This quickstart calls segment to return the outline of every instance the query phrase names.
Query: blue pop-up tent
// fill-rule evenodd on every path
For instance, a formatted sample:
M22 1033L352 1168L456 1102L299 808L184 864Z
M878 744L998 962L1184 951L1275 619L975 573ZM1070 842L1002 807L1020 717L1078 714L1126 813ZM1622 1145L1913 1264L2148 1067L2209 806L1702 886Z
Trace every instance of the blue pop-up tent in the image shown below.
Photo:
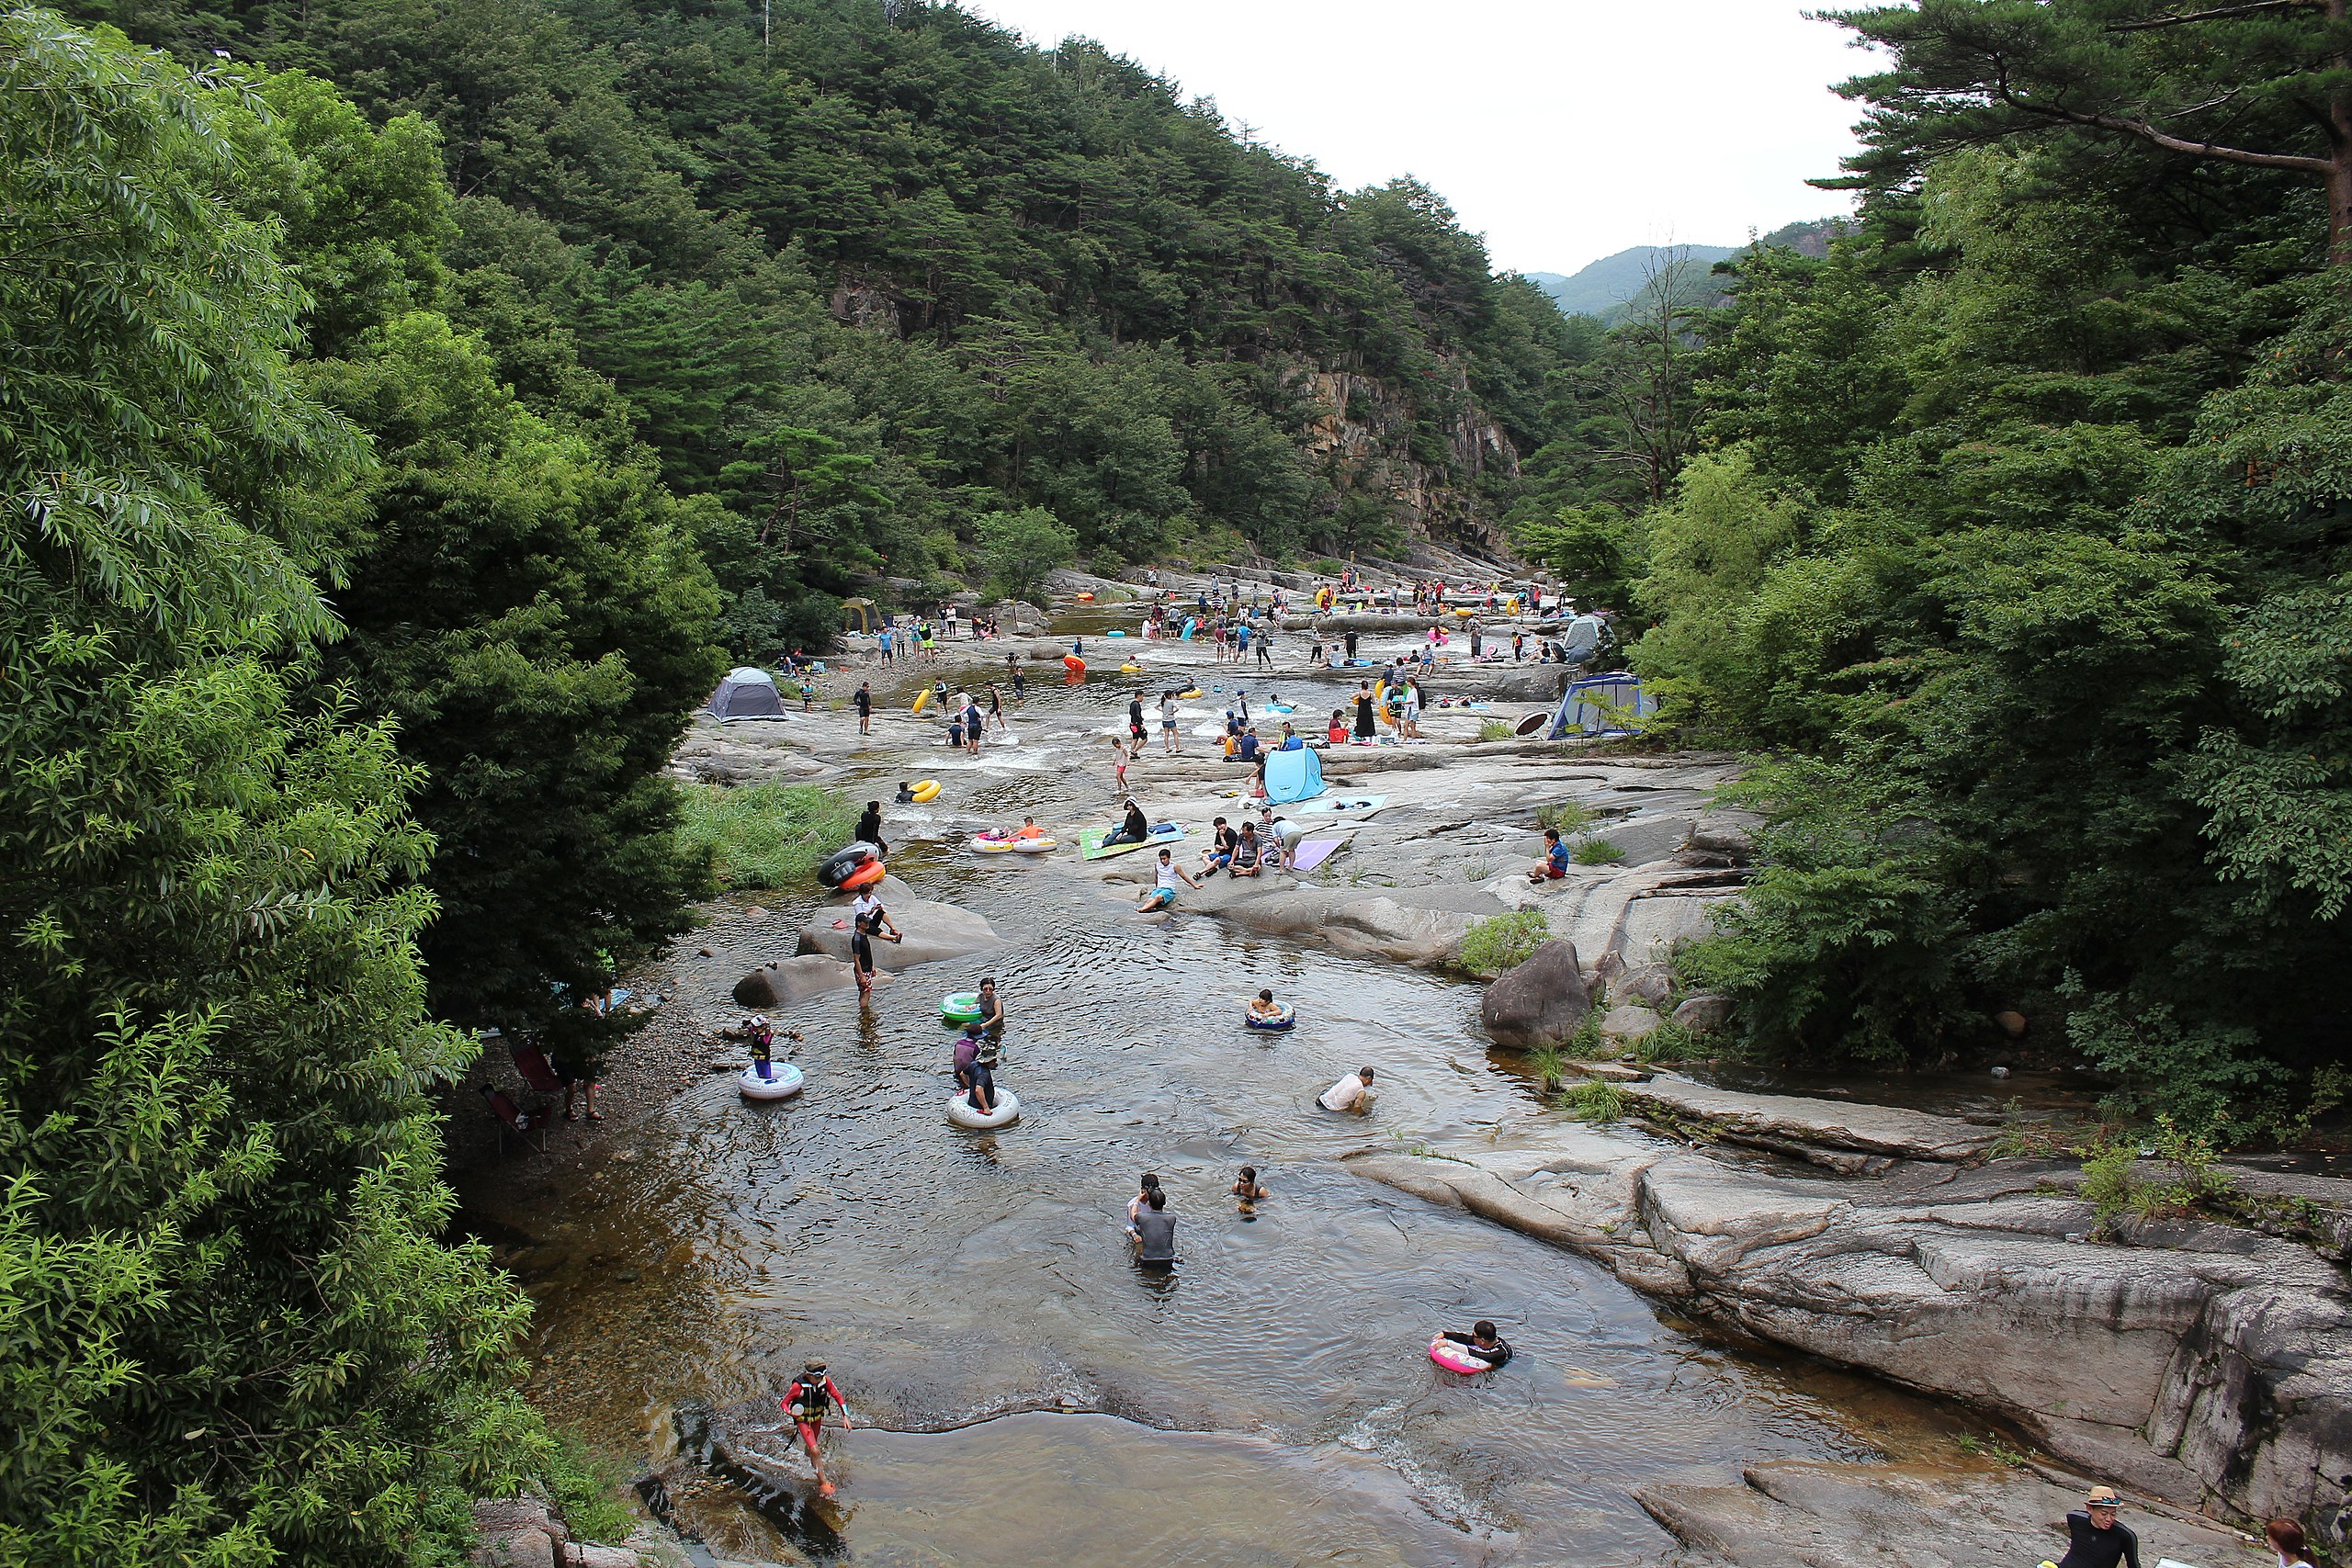
M1600 736L1632 734L1626 720L1646 718L1657 711L1657 701L1630 672L1587 677L1571 682L1561 699L1546 738L1556 740L1573 736Z
M1326 788L1317 752L1302 748L1290 750L1275 750L1266 757L1264 778L1267 798L1273 803L1291 803L1320 795Z

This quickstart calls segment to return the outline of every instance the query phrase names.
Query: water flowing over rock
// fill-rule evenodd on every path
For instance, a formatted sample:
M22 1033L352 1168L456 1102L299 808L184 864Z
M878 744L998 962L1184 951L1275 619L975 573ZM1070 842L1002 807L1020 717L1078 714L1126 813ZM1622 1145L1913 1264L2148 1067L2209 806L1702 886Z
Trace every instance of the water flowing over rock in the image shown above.
M1591 1009L1591 1002L1574 943L1555 938L1542 943L1530 957L1505 972L1488 986L1481 1002L1481 1021L1498 1044L1527 1049L1563 1043L1575 1033Z

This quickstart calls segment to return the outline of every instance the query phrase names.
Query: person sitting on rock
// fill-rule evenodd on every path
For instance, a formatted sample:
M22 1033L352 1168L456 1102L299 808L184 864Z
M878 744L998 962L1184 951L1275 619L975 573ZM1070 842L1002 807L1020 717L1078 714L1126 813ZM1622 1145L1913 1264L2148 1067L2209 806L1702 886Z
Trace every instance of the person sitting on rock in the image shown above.
M1495 1325L1490 1321L1482 1319L1474 1324L1472 1331L1467 1334L1451 1330L1442 1332L1441 1338L1463 1347L1471 1354L1485 1361L1490 1370L1501 1367L1511 1358L1513 1351L1508 1343L1499 1337Z
M1149 825L1138 804L1132 796L1126 800L1125 815L1120 828L1105 837L1102 842L1105 846L1126 843L1143 843L1149 835Z
M1529 873L1530 882L1534 883L1565 878L1569 862L1569 852L1557 829L1547 828L1544 831L1546 848L1543 858Z
M1227 874L1234 878L1255 877L1261 874L1262 852L1255 824L1245 820L1241 825Z

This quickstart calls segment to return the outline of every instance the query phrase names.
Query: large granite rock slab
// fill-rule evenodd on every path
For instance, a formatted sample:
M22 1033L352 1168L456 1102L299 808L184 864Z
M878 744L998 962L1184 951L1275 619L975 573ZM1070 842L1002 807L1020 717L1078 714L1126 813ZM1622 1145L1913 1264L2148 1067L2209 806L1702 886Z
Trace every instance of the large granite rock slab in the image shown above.
M2352 1297L2339 1270L2301 1245L2220 1224L2123 1222L2109 1241L2069 1162L2007 1160L1974 1168L1949 1159L1891 1161L1872 1175L1838 1179L1620 1131L1550 1123L1510 1142L1441 1148L1442 1159L1380 1152L1353 1156L1353 1169L1596 1258L1630 1284L1747 1334L1965 1401L2019 1423L2052 1452L2120 1485L2195 1504L2210 1500L2246 1517L2292 1516L2341 1536L2341 1477L2352 1472ZM1769 1122L1882 1147L1950 1147L1935 1129L1874 1127L1868 1108L1826 1104L1816 1112L1759 1111Z

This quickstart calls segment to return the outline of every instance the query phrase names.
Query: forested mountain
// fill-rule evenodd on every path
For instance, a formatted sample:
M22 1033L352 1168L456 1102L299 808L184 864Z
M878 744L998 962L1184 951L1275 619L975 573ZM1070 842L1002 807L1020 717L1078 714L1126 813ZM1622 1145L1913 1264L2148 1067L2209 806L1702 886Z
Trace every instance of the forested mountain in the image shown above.
M2231 1136L2292 1130L2352 1086L2340 976L2352 951L2352 394L2347 394L2352 164L2324 127L2352 111L2351 36L2316 6L2177 8L2133 0L1936 0L1841 14L1889 62L1845 89L1866 107L1860 224L1817 258L1768 247L1736 256L1720 311L1642 310L1581 376L1612 365L1621 423L1651 454L1638 486L1567 451L1530 464L1549 500L1530 511L1527 536L1559 566L1638 613L1634 662L1668 696L1668 733L1770 750L1747 794L1770 813L1765 873L1725 937L1695 956L1695 976L1741 993L1750 1048L1781 1059L1933 1061L1993 1033L1996 1010L2027 1016L2031 1047L2117 1073L2124 1102Z
M1343 195L1310 166L1243 141L1150 73L1080 41L1045 52L947 6L864 0L432 4L89 0L70 9L205 63L218 53L329 79L379 125L418 116L458 196L438 302L533 409L604 421L650 444L670 489L700 502L695 535L723 591L727 641L752 658L820 637L834 622L829 600L873 574L927 581L967 568L978 516L1031 504L1049 509L1099 570L1182 547L1329 553L1396 546L1408 529L1497 547L1520 458L1554 433L1545 380L1563 362L1563 324L1532 285L1497 276L1436 194L1407 181Z
M1524 275L1546 293L1564 313L1606 317L1633 302L1648 287L1657 266L1667 258L1679 254L1703 269L1737 254L1737 247L1693 244L1668 246L1645 245L1631 247L1589 264L1575 274L1534 273Z

